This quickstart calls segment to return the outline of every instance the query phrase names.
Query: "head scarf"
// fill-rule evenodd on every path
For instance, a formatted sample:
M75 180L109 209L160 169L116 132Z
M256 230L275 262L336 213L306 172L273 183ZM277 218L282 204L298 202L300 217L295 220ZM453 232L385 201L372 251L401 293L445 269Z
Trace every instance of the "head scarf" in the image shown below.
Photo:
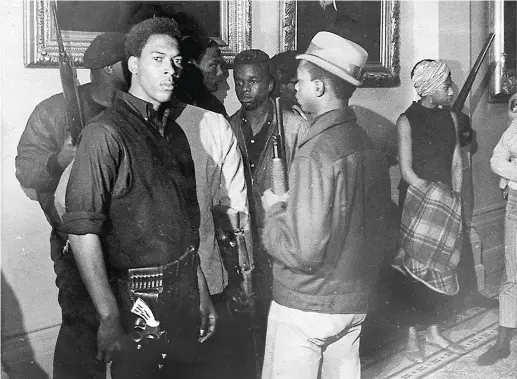
M422 61L415 66L412 78L414 86L419 96L423 97L429 95L439 88L443 84L450 74L450 71L443 61Z

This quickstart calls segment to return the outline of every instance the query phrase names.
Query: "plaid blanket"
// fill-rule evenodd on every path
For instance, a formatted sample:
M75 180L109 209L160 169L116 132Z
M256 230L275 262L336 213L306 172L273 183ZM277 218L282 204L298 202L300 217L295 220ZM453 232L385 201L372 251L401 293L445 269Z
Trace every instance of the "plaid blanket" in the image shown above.
M422 282L435 291L449 295L454 295L459 290L456 273L456 268L459 261L462 238L461 203L460 195L450 190L448 186L442 183L429 182L424 188L409 187L403 209L402 218L399 231L399 251L392 266Z

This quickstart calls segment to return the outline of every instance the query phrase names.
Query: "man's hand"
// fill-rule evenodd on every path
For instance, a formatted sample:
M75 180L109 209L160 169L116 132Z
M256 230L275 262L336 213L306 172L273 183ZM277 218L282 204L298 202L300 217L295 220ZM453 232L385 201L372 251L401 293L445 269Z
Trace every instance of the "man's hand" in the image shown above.
M262 205L265 211L266 211L270 208L275 204L279 202L287 202L289 198L289 193L287 192L281 195L278 195L274 193L271 189L267 189L263 194L261 198L262 202Z
M200 296L200 313L201 321L199 337L198 342L202 343L212 336L215 332L218 316L215 308L209 296Z
M65 140L62 148L57 157L58 162L61 168L64 169L70 164L75 157L77 147L72 144L72 140L70 135Z
M122 346L124 334L120 320L118 316L110 316L101 320L97 334L97 345L98 349L97 360L107 363L112 362L113 355L122 350Z

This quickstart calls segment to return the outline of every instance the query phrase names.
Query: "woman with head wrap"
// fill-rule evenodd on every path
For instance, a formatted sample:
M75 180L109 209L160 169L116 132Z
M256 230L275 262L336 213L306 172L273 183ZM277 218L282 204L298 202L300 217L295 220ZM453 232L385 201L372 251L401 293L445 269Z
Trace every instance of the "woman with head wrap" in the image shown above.
M406 356L414 362L423 362L425 358L418 337L417 325L426 327L426 343L459 354L464 353L462 347L446 339L439 331L438 324L451 315L451 300L458 291L456 267L459 256L458 246L461 227L461 200L459 195L461 191L462 171L456 115L443 107L451 102L453 94L450 70L440 61L426 59L416 64L411 74L412 81L420 99L412 104L397 120L399 162L402 177L399 187L399 206L402 211L402 217L399 242L399 252L392 266L399 271L394 288L394 302L404 310L405 322L409 329ZM434 237L428 230L424 232L418 229L438 220L433 226L441 231ZM431 188L442 191L439 202L429 199ZM439 239L446 234L454 235L452 242ZM449 224L441 221L443 217L456 221ZM429 219L417 213L430 211ZM417 229L404 229L406 222ZM420 209L423 203L428 200L426 208ZM415 194L423 196L418 202ZM426 256L430 246L433 252ZM407 244L408 238L413 244ZM440 213L446 208L448 212Z

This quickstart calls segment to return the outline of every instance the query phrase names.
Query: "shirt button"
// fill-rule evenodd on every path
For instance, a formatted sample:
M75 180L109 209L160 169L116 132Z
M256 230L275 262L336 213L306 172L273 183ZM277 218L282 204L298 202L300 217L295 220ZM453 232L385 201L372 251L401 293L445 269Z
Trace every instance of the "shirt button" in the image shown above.
M252 144L256 142L255 141L254 139L250 139L252 140L250 141Z

